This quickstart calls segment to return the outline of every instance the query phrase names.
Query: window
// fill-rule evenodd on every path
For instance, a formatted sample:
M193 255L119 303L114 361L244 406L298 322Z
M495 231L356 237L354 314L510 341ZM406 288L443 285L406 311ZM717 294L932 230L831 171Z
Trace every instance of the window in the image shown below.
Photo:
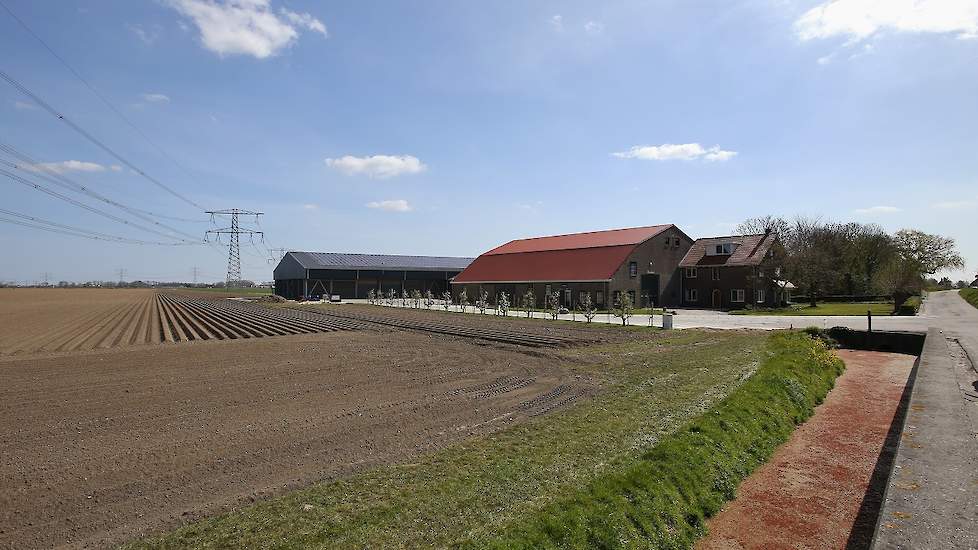
M730 255L737 249L738 243L727 242L729 243L718 243L707 249L707 255Z
M636 302L636 292L633 290L631 290L627 292L629 298L629 302L634 306L637 305Z
M718 255L723 254L723 245L719 244L718 243L715 247L715 251L714 253Z
M745 302L745 291L742 289L731 289L731 302Z
M712 270L712 280L717 281L721 280L720 279L720 269L717 267L713 267Z
M632 279L633 278L637 277L638 273L638 269L637 262L634 262L634 261L629 263L628 269L629 275Z
M584 303L589 293L586 291L580 291L579 294L579 298L578 303Z
M686 289L686 301L689 302L694 302L694 303L698 301L698 289Z
M764 276L764 270L761 268L757 268L756 276L759 278L763 278Z
M697 268L695 267L687 267L685 271L686 277L687 278L692 279L697 278Z
M755 302L758 303L764 303L765 301L765 290L763 289L756 289L755 294Z
M596 295L595 302L598 305L604 305L604 295L603 291L596 291Z

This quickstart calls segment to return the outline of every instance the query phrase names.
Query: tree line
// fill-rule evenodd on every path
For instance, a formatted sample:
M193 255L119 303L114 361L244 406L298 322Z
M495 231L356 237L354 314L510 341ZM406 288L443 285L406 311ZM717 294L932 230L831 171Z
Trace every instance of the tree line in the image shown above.
M793 283L812 305L821 297L839 295L855 297L873 295L884 295L892 297L896 305L902 304L908 297L918 294L928 286L928 276L946 270L964 268L964 260L957 251L954 239L913 229L902 229L890 235L877 224L825 222L818 218L799 216L790 220L772 216L747 219L737 227L738 234L775 233L783 247L770 260L781 281Z

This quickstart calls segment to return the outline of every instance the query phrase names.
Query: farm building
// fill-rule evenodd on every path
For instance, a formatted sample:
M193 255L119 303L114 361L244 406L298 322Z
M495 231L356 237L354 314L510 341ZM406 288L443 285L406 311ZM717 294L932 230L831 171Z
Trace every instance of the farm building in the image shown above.
M471 298L485 290L494 302L501 292L506 292L512 304L522 304L522 296L532 288L538 307L543 307L545 296L557 291L561 306L575 308L587 293L598 308L612 306L619 292L628 292L636 305L680 305L681 287L676 274L679 263L694 241L674 225L669 224L514 240L482 254L452 281L455 294L464 289Z
M683 306L719 309L740 309L748 306L771 307L782 305L790 299L790 283L778 280L778 257L783 249L774 233L748 235L715 237L697 239L680 264L682 270Z
M365 298L370 289L385 292L392 289L398 292L417 290L423 291L430 290L437 294L449 288L449 281L472 262L472 258L339 253L302 252L294 251L286 253L274 270L275 293L289 299L296 299L300 297L338 295L344 299Z

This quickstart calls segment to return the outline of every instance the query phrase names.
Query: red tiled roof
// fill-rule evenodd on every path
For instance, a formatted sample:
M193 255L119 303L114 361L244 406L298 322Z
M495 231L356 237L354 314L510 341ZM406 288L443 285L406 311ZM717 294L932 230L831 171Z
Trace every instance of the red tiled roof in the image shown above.
M614 273L637 245L673 226L671 225L652 226L515 240L484 253L453 279L457 283L555 281L563 282L578 281L602 281L610 279Z
M774 233L737 236L714 237L697 239L684 257L680 263L680 267L710 266L746 266L759 265L776 240ZM722 243L733 243L739 245L731 255L707 255L706 251L711 247Z
M650 226L559 235L514 240L487 252L483 255L507 254L544 251L627 245L637 245L669 228L672 224Z

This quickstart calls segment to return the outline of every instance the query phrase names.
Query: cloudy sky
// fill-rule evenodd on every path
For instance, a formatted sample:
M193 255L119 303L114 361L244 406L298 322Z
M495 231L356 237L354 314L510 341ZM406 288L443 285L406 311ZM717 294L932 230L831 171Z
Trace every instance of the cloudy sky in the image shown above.
M909 226L955 237L969 264L961 279L978 266L978 0L771 0L696 2L374 2L328 3L294 0L196 0L43 2L3 0L0 9L0 70L22 88L0 79L0 168L3 219L98 232L108 240L90 240L0 223L1 280L113 279L123 267L128 279L190 279L195 265L204 281L224 278L227 251L217 246L164 246L115 241L169 242L201 236L211 225L203 210L237 207L264 211L265 244L243 240L244 276L260 281L272 278L264 246L308 250L472 256L515 237L674 222L694 237L728 233L741 219L764 214L822 216L825 220L875 222L890 231ZM37 190L25 180L70 198L90 209ZM75 126L51 114L22 90L32 93Z

